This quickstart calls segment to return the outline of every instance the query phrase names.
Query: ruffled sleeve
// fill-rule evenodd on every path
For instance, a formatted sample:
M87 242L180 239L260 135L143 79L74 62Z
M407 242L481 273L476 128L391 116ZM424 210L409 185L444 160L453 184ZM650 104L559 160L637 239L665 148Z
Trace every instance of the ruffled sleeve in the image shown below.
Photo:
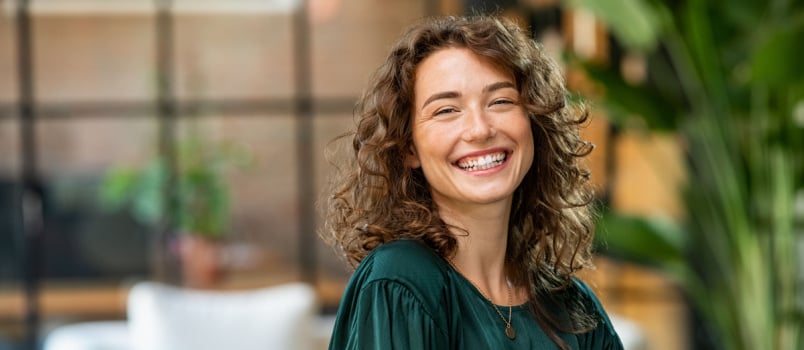
M433 320L432 310L427 310L419 299L403 284L390 280L375 280L362 286L359 292L344 299L348 309L343 311L342 315L349 315L347 320L336 325L330 345L330 349L378 349L449 349L447 333Z

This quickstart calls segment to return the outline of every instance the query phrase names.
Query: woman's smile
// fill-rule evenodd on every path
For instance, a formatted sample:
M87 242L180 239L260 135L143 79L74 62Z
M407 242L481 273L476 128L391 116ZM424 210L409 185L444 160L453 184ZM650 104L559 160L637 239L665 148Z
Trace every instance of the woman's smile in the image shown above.
M499 151L486 151L476 152L473 154L463 157L454 164L462 170L473 173L479 172L485 170L499 170L506 164L507 156L507 152L503 150Z

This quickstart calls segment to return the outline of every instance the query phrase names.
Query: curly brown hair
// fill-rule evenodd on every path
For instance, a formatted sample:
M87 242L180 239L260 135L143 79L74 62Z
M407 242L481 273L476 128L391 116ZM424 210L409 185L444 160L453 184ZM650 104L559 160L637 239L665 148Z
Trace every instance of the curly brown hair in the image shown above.
M356 266L368 253L381 244L400 239L416 239L422 241L443 257L451 258L456 248L456 239L450 228L440 217L421 169L407 167L404 161L411 148L415 73L418 65L432 53L447 48L466 48L512 74L529 117L536 152L533 164L514 194L506 259L509 278L517 284L530 286L532 308L540 324L550 329L579 332L592 326L581 305L568 305L569 315L558 316L548 311L544 300L574 304L560 300L561 292L572 288L571 278L580 270L591 265L591 246L593 237L592 190L589 184L589 172L581 166L580 160L591 152L593 146L579 137L579 129L588 117L587 109L581 105L571 106L567 103L567 93L560 68L518 25L501 18L483 16L479 17L443 17L426 19L414 25L396 42L386 60L375 73L355 109L356 129L344 137L351 138L349 157L334 178L328 198L324 201L325 223L320 236L341 251L352 266ZM554 333L550 337L560 343Z

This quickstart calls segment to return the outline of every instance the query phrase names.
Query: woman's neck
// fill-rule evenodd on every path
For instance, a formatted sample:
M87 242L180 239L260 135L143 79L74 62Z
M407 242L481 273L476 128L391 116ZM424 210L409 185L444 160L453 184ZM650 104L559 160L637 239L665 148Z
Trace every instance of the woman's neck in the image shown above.
M439 212L443 220L448 224L457 227L453 232L457 240L457 249L451 261L463 275L494 302L500 304L508 304L508 279L506 275L505 259L507 246L510 203L497 203L493 205L475 206L458 210L446 207L439 207Z

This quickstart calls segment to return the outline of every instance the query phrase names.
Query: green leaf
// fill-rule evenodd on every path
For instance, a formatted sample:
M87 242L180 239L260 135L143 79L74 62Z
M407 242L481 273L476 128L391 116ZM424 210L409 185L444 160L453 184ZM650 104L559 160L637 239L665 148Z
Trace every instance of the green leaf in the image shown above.
M765 83L775 87L782 87L795 84L800 84L804 79L804 65L800 64L804 50L804 21L797 21L796 25L783 26L778 28L770 33L757 48L751 60L752 79L757 82Z
M651 51L656 47L661 29L661 15L649 4L642 0L569 0L568 2L574 7L588 10L606 23L617 38L627 47L644 52Z
M161 219L164 212L164 196L163 187L167 177L167 170L162 161L154 161L144 169L139 179L138 193L132 199L132 209L134 217L139 221L146 224L154 225L158 224Z
M627 260L639 262L649 265L661 267L675 266L682 263L684 259L684 245L685 239L683 231L675 224L667 220L630 215L613 212L607 212L602 217L597 226L597 238L607 253Z
M724 118L729 109L729 88L726 82L725 76L727 68L723 64L719 49L722 45L717 42L724 39L716 37L714 27L720 24L712 14L715 10L711 10L705 0L689 0L687 4L682 21L685 31L686 47L695 66L698 78L704 85L704 93L717 114L711 117Z
M111 210L118 208L124 204L131 192L135 190L138 177L138 173L134 170L120 167L116 167L109 170L104 177L100 188L99 195L102 204L109 206Z

